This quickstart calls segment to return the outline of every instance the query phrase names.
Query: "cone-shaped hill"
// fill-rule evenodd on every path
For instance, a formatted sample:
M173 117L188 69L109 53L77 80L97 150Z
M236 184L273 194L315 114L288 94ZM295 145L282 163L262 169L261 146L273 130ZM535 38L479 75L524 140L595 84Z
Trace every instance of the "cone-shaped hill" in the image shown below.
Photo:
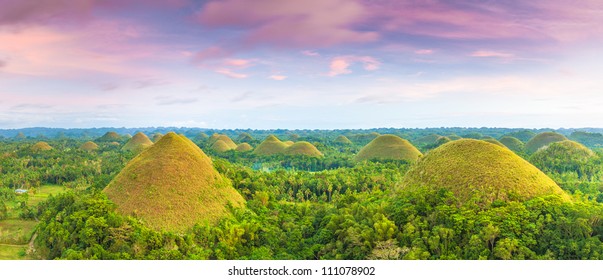
M422 156L421 152L409 142L406 140L394 135L389 135L387 134L379 136L363 147L355 157L355 161L370 160L401 160L414 161Z
M269 135L265 140L256 147L253 153L259 155L271 155L283 153L287 146L286 144L280 141L277 137L273 135Z
M302 155L312 157L322 157L323 155L314 145L308 142L304 141L300 141L295 143L288 147L284 150L284 154L289 155Z
M123 214L136 216L141 219L151 228L161 230L183 231L198 222L206 221L214 222L228 214L226 205L230 203L237 208L244 204L244 199L213 167L211 159L189 139L170 132L152 146L142 152L128 163L124 169L117 175L103 191L117 206L117 211Z
M352 141L350 139L343 135L339 135L335 140L335 143L343 145L348 145L352 144Z
M518 139L514 137L510 136L504 136L499 139L500 144L501 143L511 150L515 152L519 152L523 151L524 147L524 143L522 142Z
M229 150L233 150L222 140L220 139L218 140L212 144L211 148L216 151L219 152L225 152Z
M45 151L52 150L52 148L47 142L41 141L42 142L38 142L32 146L30 147L31 151L36 152L40 152Z
M152 142L155 143L161 139L164 135L162 133L156 132L158 133L154 133L151 138L152 138Z
M89 151L89 152L97 150L100 147L97 144L91 141L88 141L84 143L78 148L85 151Z
M233 142L233 140L226 135L222 134L213 134L209 139L209 144L212 145L216 142L216 141L221 140L230 148L228 149L236 149L237 145L237 144Z
M430 134L425 136L424 136L413 141L417 146L422 146L433 145L438 139L441 136L437 134Z
M569 199L568 195L564 193L558 185L537 168L508 149L484 141L469 139L462 139L447 143L431 151L414 165L406 174L402 183L403 189L412 190L423 188L445 188L453 192L460 201L464 202L471 198L474 192L479 192L483 195L482 199L489 203L497 199L506 201L513 200L521 201L541 195L558 194L565 199Z
M282 142L288 147L292 146L295 142L294 142L290 140Z
M122 148L122 150L127 151L139 152L151 146L153 143L144 133L140 132L137 132Z
M530 161L544 170L562 172L567 169L576 170L580 170L580 167L584 165L589 159L595 155L594 152L583 145L577 142L569 140L557 142L552 143L545 147L538 150L531 156Z
M250 144L246 143L240 143L235 150L239 152L247 152L253 150L253 148Z
M122 139L120 135L118 133L114 132L108 132L99 138L95 140L98 142L106 142L121 141Z
M540 148L550 144L551 143L563 141L568 139L563 135L558 133L552 132L544 132L539 134L538 134L531 139L525 144L525 148L528 153L534 153Z
M254 138L248 133L244 132L240 134L237 139L240 142L250 142L254 140Z

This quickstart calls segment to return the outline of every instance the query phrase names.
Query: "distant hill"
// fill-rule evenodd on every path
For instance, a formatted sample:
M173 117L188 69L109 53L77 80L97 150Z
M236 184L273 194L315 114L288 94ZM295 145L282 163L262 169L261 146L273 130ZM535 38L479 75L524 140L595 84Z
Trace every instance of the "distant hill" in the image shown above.
M271 155L283 153L287 145L279 140L276 136L270 134L267 138L254 149L253 153L259 155Z
M299 141L289 146L285 149L283 153L287 155L300 155L312 157L322 157L323 155L314 145L308 142L304 141Z
M381 135L373 140L359 151L355 158L356 161L368 160L400 160L415 161L422 156L421 152L409 142L406 140L394 135Z
M131 138L128 141L122 148L122 150L126 151L139 152L153 145L153 143L144 133L140 132L138 132Z
M183 231L198 223L205 221L214 222L228 214L227 205L230 204L236 207L242 207L245 202L241 195L233 188L228 180L224 178L214 169L211 159L200 149L188 139L173 133L168 133L163 138L131 160L103 191L117 206L117 211L123 214L135 216L139 218L150 227L158 230Z
M554 132L543 132L538 134L529 140L525 145L525 150L529 153L534 153L540 148L552 143L561 141L568 140L564 135Z
M84 143L78 148L85 151L93 151L98 150L99 146L95 143L91 141L88 141Z

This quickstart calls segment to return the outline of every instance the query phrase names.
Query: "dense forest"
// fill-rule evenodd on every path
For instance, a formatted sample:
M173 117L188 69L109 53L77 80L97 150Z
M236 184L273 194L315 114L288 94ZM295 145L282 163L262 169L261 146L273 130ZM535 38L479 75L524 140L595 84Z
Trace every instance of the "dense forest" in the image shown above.
M603 259L603 136L598 129L536 130L493 128L376 129L372 130L210 130L179 128L107 129L82 129L74 130L36 128L23 130L1 130L0 143L0 258L55 259L430 259ZM203 220L183 230L158 229L139 216L123 214L105 189L127 165L155 146L171 130L189 139L209 157L216 172L244 198L244 206L226 205L228 214L216 220ZM488 191L461 194L445 185L423 188L406 187L410 174L424 174L419 168L438 152L430 152L467 139L478 139L494 151L526 161L540 170L564 191L563 195L551 193L526 196L515 193L493 198ZM402 154L394 159L379 155L383 146L416 146L416 152ZM368 153L364 148L377 145L372 141L385 133L398 137ZM143 132L150 144L128 149L138 132ZM361 158L357 154L376 155ZM20 246L15 253L10 246ZM171 188L178 189L178 181Z

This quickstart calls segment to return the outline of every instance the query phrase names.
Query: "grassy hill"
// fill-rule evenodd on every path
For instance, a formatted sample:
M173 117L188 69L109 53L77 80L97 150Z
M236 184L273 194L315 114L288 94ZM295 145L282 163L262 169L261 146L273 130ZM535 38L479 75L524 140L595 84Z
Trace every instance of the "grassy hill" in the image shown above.
M243 132L237 138L238 141L241 142L250 142L254 140L254 139L249 133Z
M462 201L468 200L474 192L478 192L485 197L487 203L496 200L524 200L542 195L553 194L558 194L566 199L570 199L557 184L537 168L508 149L480 140L462 139L447 143L431 151L414 165L407 173L402 182L403 189L410 190L418 188L445 188L451 191Z
M48 151L53 149L47 142L41 141L33 145L30 148L32 152L37 152Z
M138 132L131 138L128 141L122 148L122 150L127 151L139 152L153 145L153 143L144 133L140 132Z
M322 157L323 155L314 145L306 141L299 141L289 146L284 150L284 154L289 155L302 155L312 157Z
M409 142L406 140L394 135L381 135L373 140L359 151L355 158L356 161L369 160L402 160L414 161L422 156L421 152Z
M272 135L269 135L266 139L255 148L253 153L259 155L271 155L283 153L287 145L279 140L276 136Z
M121 141L122 139L122 137L116 132L108 132L101 136L101 137L96 139L95 141L98 142L106 142Z
M538 149L550 144L551 143L568 140L564 135L554 132L545 132L538 134L529 140L525 145L525 150L529 153L535 153Z
M84 143L78 148L85 151L94 151L98 149L100 147L97 144L91 141L88 141Z
M584 169L580 167L585 165L589 159L595 156L595 153L583 145L574 141L568 140L563 140L565 141L555 142L538 150L530 157L530 161L535 165L544 170L562 173L562 172L575 171L579 173Z
M216 151L219 152L225 152L229 150L233 150L223 140L219 139L212 144L211 148Z
M215 169L210 158L190 140L174 133L168 133L159 141L149 148L143 151L128 163L124 169L117 175L103 191L117 206L117 211L123 214L136 216L149 226L155 229L175 231L182 231L191 227L196 223L204 221L214 222L228 214L227 203L240 208L244 203L244 199L231 185L229 181L221 176Z
M253 148L250 144L246 143L240 143L235 150L241 152L247 152L253 150Z
M213 134L209 139L209 144L212 145L216 142L216 141L221 140L230 148L228 149L236 149L237 145L233 140L226 135L224 134Z
M514 137L510 136L504 136L499 139L500 144L501 143L511 150L515 152L522 152L524 149L524 143L518 139Z
M339 135L335 140L335 144L336 143L344 145L348 145L352 144L352 141L350 139L343 135Z

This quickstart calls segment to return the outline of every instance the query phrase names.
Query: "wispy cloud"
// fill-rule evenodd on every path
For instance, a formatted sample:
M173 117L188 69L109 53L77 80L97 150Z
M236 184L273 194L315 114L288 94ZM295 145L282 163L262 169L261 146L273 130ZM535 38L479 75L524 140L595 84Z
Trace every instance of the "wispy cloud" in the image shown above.
M239 73L234 72L228 69L217 69L219 70L215 70L215 72L231 78L238 79L243 79L248 77L248 75L247 74Z
M352 64L357 62L363 64L363 68L367 71L372 71L377 70L380 66L380 62L374 58L370 56L340 56L332 59L330 63L330 70L327 75L333 77L339 75L352 73L353 72L349 69Z
M320 54L318 52L310 50L305 50L300 53L306 56L319 56Z
M288 76L281 75L272 75L267 78L274 80L279 81L285 80L287 77Z
M198 98L190 97L184 97L164 96L158 96L157 98L156 96L157 104L158 105L162 106L169 105L184 105L198 102Z
M470 56L475 57L483 57L504 58L511 58L515 57L515 55L511 53L502 52L483 50L479 50L481 51L476 51L470 54Z

